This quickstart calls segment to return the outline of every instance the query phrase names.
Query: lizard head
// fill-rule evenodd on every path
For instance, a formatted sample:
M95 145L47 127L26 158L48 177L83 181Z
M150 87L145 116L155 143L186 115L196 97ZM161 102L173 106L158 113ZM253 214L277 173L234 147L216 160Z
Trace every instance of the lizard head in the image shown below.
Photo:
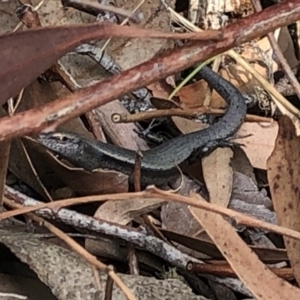
M48 132L46 133L41 133L37 138L38 141L48 149L59 155L64 158L68 158L73 157L77 155L81 152L83 148L83 144L81 138L78 136L71 133L61 132Z
M88 142L86 138L77 134L73 133L63 132L49 132L45 133L41 133L37 138L38 143L39 142L49 150L50 150L72 164L76 167L82 168L89 171L95 169L92 159L85 159L88 154L88 158L90 158L90 154L89 150L91 149Z

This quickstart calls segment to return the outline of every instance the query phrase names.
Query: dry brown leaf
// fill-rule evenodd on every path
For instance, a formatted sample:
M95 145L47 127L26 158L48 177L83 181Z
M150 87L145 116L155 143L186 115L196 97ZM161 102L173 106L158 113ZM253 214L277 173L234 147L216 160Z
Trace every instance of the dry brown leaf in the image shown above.
M159 81L147 86L148 89L151 90L153 97L164 99L168 99L169 94L172 92L173 88L166 82L162 80L159 80Z
M184 134L201 130L207 127L208 125L198 122L184 118L175 116L171 118L173 119L172 120L180 131Z
M202 160L202 167L204 180L209 193L210 202L225 207L227 207L229 203L232 189L233 179L233 171L230 165L231 160L233 156L233 151L229 148L218 148L212 152L209 156L204 157Z
M192 84L186 86L182 88L178 93L181 102L189 108L198 108L203 106L206 96L206 91L208 91L208 87L207 84L203 79ZM219 71L220 75L224 78L229 81L234 85L238 87L240 91L248 93L253 92L253 87L250 86L257 82L248 82L250 79L248 75L246 79L240 74L246 74L244 70L240 67L235 65L233 66L229 65L228 69L234 74L239 74L237 75L242 77L237 80L236 76L232 76L228 71L223 69ZM210 97L210 108L225 108L226 104L225 100L214 90L213 90ZM244 80L241 79L244 78Z
M299 154L300 142L300 138L296 136L295 128L292 122L287 116L282 116L279 121L279 130L274 149L268 161L268 178L273 201L274 207L278 220L278 224L295 230L300 232L300 209L299 205L300 167L300 159ZM300 241L295 240L290 238L284 237L284 241L294 274L294 275L299 285L300 281L300 260L299 256L300 246Z
M236 136L240 136L242 137L250 134L251 136L243 138L237 141L244 145L243 149L246 153L251 163L254 168L267 169L266 162L272 151L274 147L275 139L277 135L278 129L278 125L275 121L270 124L264 124L245 122L242 126L238 132Z
M0 35L1 44L1 51L3 58L1 71L0 75L2 84L0 87L1 92L0 97L0 103L5 103L9 98L14 96L23 88L32 82L38 76L52 65L55 61L69 52L82 43L91 41L97 39L107 39L111 37L122 37L149 38L144 44L145 53L148 49L152 49L156 43L155 40L151 41L151 37L165 41L165 39L186 38L190 37L198 39L201 33L185 33L177 35L174 33L165 33L133 26L124 26L120 31L120 26L109 22L95 22L90 24L86 24L50 27L46 27L14 32L4 35ZM138 64L139 59L136 45L134 49L130 49L128 53L122 53L122 57L126 56L126 61L134 65ZM167 10L161 2L155 3L155 9L165 10L165 16L168 16ZM151 18L151 22L156 21L162 28L162 22L169 24L167 20L155 18ZM206 33L207 39L213 39L214 33ZM221 39L221 32L216 32L216 39ZM151 7L149 7L148 15L152 17ZM153 6L152 2L145 2L146 5ZM160 41L157 51L162 50ZM127 47L123 47L123 51L129 50ZM130 43L134 45L134 39ZM143 59L147 56L143 53ZM30 43L25 42L30 39ZM131 54L136 51L135 55ZM152 55L145 60L154 56Z
M278 299L283 300L298 299L300 296L300 290L294 287L287 282L279 278L262 263L257 256L245 243L239 236L233 228L223 217L218 214L199 209L192 207L188 207L193 215L203 227L213 241L226 259L239 278L258 300L271 300Z
M276 104L279 110L282 114L287 116L292 119L293 122L295 126L297 136L299 136L300 134L300 121L298 117L297 117L279 102L278 103L278 100Z
M160 109L174 109L178 108L178 104L177 104L176 100L170 100L166 98L163 98L151 97L151 103L155 108Z
M198 108L203 106L204 104L205 97L205 93L208 89L207 83L203 80L200 80L194 83L183 87L178 93L179 99L180 97L180 102L186 106L191 109L194 108ZM226 106L226 102L224 100L217 92L213 91L212 95L211 96L210 108L221 108Z
M262 169L266 169L266 161L272 151L274 146L274 142L277 134L278 128L277 122L274 122L266 124L262 124L251 122L245 122L237 133L235 137L243 137L236 141L246 146L242 148L246 153L253 167ZM172 117L173 121L181 132L185 134L191 132L201 130L207 126L207 125L180 117ZM245 137L247 135L251 136Z
M0 86L1 94L0 103L4 103L11 97L15 96L20 90L28 85L38 76L48 68L58 59L82 43L89 41L95 38L108 38L111 34L101 35L106 26L117 29L113 24L92 23L84 25L71 25L57 28L47 27L15 32L0 36L1 42L1 51L3 58L3 62L0 75L2 84ZM30 43L25 42L30 39ZM107 32L111 32L109 28Z
M141 215L146 214L160 207L163 203L163 201L159 199L135 199L133 200L129 199L126 201L108 201L100 206L96 212L94 217L116 223L122 225L126 225L134 219L138 219Z
M255 182L253 182L250 191L248 185L253 174L253 168L248 171L243 180L236 180L234 191L236 191L229 204L229 208L234 208L241 212L251 215L257 216L260 219L274 222L276 219L273 212L270 210L268 202L269 198L264 195L258 190ZM177 203L169 203L162 208L162 218L164 226L170 230L172 230L182 234L199 237L199 233L203 230L191 215L184 205L181 205ZM261 132L265 132L270 127L269 123L266 128L255 123L245 123L236 135L241 137L247 134L254 134L254 137L245 138L236 141L247 145L246 152L252 161L262 161L266 164L267 155L271 152L273 148L267 145L262 144L269 152L265 153L256 149L258 143L260 145L266 140L265 136L260 136ZM179 128L183 133L195 131L195 126L204 127L203 125L189 120L185 120L181 118L173 117L181 121L176 124L180 124ZM225 187L227 190L227 196L223 201L227 203L232 188L232 184L227 182L228 178L230 181L230 171L228 175L227 170L225 173L229 176L226 181ZM214 176L213 178L205 183L212 184L212 185L217 184ZM229 169L228 162L217 171L222 172L222 168ZM248 161L246 162L244 157L242 164L244 165L239 168L243 169L245 163L247 163L249 169L250 165ZM217 200L222 196L215 190ZM271 125L271 129L276 126L277 122ZM207 171L210 172L212 168L208 165ZM245 131L245 125L249 127L248 131ZM199 167L198 167L195 175L199 173ZM270 139L272 141L270 134L266 134ZM182 220L181 222L177 222L178 218ZM253 204L253 199L258 200ZM275 132L273 140L275 140L276 133ZM256 128L257 132L251 128ZM226 149L220 149L220 151L224 151ZM246 190L243 190L244 184ZM203 239L206 236L201 235ZM212 196L210 200L214 200Z

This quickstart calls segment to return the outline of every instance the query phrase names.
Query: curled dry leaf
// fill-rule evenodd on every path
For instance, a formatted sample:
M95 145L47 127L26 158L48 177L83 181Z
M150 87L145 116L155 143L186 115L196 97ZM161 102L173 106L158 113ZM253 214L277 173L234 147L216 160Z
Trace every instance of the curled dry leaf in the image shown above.
M274 207L278 220L278 224L295 230L300 232L300 208L299 204L300 170L300 159L299 154L300 142L300 138L296 136L295 128L291 120L286 116L282 116L279 121L279 130L274 150L268 160L268 178ZM300 245L300 241L285 237L284 240L295 278L299 285L300 281L300 261L299 257Z
M190 132L194 132L200 130L207 127L209 125L205 124L184 118L180 117L174 116L173 115L172 120L179 130L184 134L186 134Z

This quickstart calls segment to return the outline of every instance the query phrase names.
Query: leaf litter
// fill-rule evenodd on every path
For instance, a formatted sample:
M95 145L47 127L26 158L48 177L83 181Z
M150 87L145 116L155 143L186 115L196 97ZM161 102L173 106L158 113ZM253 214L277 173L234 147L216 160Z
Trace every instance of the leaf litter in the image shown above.
M63 197L62 188L69 187L75 204L79 196L90 196L94 202L98 194L107 194L106 202L102 205L90 204L82 207L83 213L93 216L94 220L107 220L107 226L116 226L116 237L120 240L110 246L122 249L123 256L117 254L110 257L132 267L132 255L151 268L150 261L155 265L167 263L177 266L178 278L184 277L184 284L177 279L172 280L181 286L179 294L174 294L171 287L154 294L148 294L146 277L136 275L121 278L137 298L141 299L160 299L164 297L196 299L224 299L227 292L227 299L237 299L232 291L260 299L298 299L299 288L290 284L292 278L299 282L297 250L297 240L290 237L284 237L284 249L275 247L279 240L270 240L263 230L256 229L255 234L246 226L239 225L239 218L228 217L173 201L171 195L168 203L154 196L152 200L134 197L123 200L108 201L113 199L112 194L129 192L127 177L115 171L95 170L91 173L74 167L42 149L33 141L25 140L26 147L40 178L38 181L18 147L13 142L7 167L16 177L45 198L44 188L40 186L40 179L57 200ZM121 34L118 26L97 24L78 25L85 20L90 23L91 17L73 10L71 19L66 13L62 19L59 2L50 0L43 5L38 16L41 20L42 26L73 23L75 27L44 28L32 31L30 38L34 47L24 45L28 34L21 30L13 35L8 33L12 28L3 29L7 34L0 37L7 49L11 49L4 60L7 64L1 70L2 103L19 93L21 87L26 89L16 112L26 111L34 107L39 108L59 97L75 92L78 86L87 86L95 80L99 81L110 76L85 56L74 57L74 48L84 42L113 36L113 32L124 39L113 39L106 50L124 70L146 61L166 49L172 49L175 45L174 41L128 38L146 33L133 28L125 27ZM198 192L212 204L244 213L262 221L275 224L298 231L297 184L297 122L292 123L288 117L280 118L279 124L273 120L274 105L259 98L250 113L263 113L269 117L271 123L245 122L236 136L252 135L240 140L244 147L237 149L218 149L187 173L195 174L196 181L183 178L181 189L182 194L201 201L194 193ZM83 269L87 269L86 263L67 249L28 235L22 233L22 242L10 227L0 234L0 241L11 249L18 258L30 265L58 299L76 299L75 294L78 290L83 298L90 299L94 294L103 295L106 286L98 286L95 273L78 272L80 285L71 284L75 278L72 270L80 260ZM105 134L111 142L138 150L137 142L140 138L129 123L120 134L109 121L109 111L118 112L122 109L109 102L106 109L99 107L82 117L73 119L62 125L60 129L73 131L92 137L87 121L91 128L98 128L100 135ZM145 18L142 22L142 27L156 31L171 32L169 10L158 1L140 6ZM264 56L271 48L264 37L243 49L242 56L251 59L255 68L270 81L268 71L275 72L277 67L271 59ZM140 250L134 248L128 263L125 254L127 249L122 230L128 230L133 236L135 227L140 229L155 228L168 238L160 242L153 239L155 250L148 245L153 235L143 233L144 245L134 240L130 242L142 249L146 258L141 258ZM195 108L203 106L206 86L201 80L181 89L176 100L181 107ZM247 94L255 94L257 82L240 67L225 62L227 69L220 73ZM77 86L66 88L63 83L45 81L36 78L60 58ZM207 259L217 266L217 276L202 274L210 285L205 285L197 275L186 273L184 262L188 257L196 264L206 264ZM293 69L298 63L291 49L290 37L285 27L280 38L280 46ZM199 123L171 118L182 134L197 130ZM8 209L11 199L23 204L31 197L5 190L4 202ZM170 85L163 81L160 86L154 84L149 87L153 95L165 98L170 92ZM82 217L76 208L68 211L74 228L78 229ZM214 92L209 103L211 108L224 108L224 101ZM233 276L222 277L222 269L213 260L218 259L229 265ZM175 244L182 256L182 264L177 264L170 257L175 250ZM89 295L84 294L84 280L96 282ZM256 169L268 176L269 185L262 187ZM138 3L123 3L119 1L118 6L131 12ZM286 268L290 277L272 271L270 263L275 268L280 266ZM82 235L87 248L93 253L97 247L97 240L93 247L88 246L91 239ZM143 216L150 214L155 225L148 226ZM122 291L114 289L114 299L123 299ZM192 295L186 287L187 283L195 290L202 296ZM62 259L61 268L54 264L53 255ZM5 154L1 165L4 178L6 171ZM152 275L150 282L157 288L160 283ZM138 285L145 286L145 293L134 290ZM56 266L55 277L46 276ZM41 253L31 260L27 259L31 253ZM169 247L169 256L162 252L163 247ZM257 61L267 61L267 67L262 67ZM4 10L14 7L10 2L4 6ZM148 13L156 6L158 14ZM105 274L100 274L102 283L106 282ZM96 229L91 226L87 229L92 233ZM207 190L197 183L204 182ZM67 280L66 284L60 284L63 278ZM242 238L250 240L248 246ZM105 245L99 241L98 249ZM292 266L288 270L287 258ZM41 248L32 247L37 242ZM97 46L101 48L101 41L97 41ZM258 243L258 236L264 243ZM1 54L6 50L0 47Z

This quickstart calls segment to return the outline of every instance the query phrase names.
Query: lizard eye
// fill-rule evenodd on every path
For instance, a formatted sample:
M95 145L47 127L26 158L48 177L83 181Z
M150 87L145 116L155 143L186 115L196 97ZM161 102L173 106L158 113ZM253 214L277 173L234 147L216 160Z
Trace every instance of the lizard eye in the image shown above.
M60 133L56 133L52 135L52 137L55 141L60 142L64 142L68 141L68 137L65 135Z
M60 136L59 140L63 142L65 142L69 139L65 136L63 135L61 136Z

